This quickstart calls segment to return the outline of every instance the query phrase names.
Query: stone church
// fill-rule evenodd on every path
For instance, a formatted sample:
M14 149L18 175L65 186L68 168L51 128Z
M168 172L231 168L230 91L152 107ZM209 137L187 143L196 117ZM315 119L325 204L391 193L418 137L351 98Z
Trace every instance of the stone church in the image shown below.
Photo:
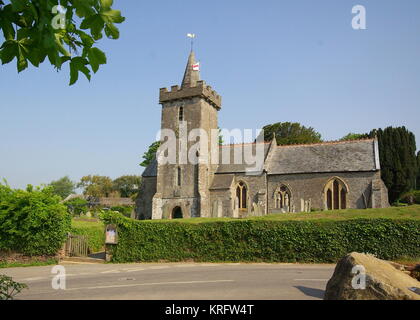
M245 163L226 164L222 161L197 164L161 163L155 159L143 172L143 182L136 204L136 215L138 219L167 219L197 217L230 217L237 218L289 212L309 212L313 210L338 210L350 208L379 208L388 206L388 191L381 178L378 144L376 139L296 145L277 146L275 139L269 143L234 144L217 146L222 152L230 154L243 153L247 148L255 151L259 146L264 156L262 170L250 175ZM181 86L172 86L170 90L161 88L159 102L162 106L161 128L178 132L181 120L188 124L188 129L201 128L211 136L210 131L218 129L218 112L221 108L221 97L208 85L200 79L200 73L193 51L189 56ZM210 137L208 144L209 151L213 142Z

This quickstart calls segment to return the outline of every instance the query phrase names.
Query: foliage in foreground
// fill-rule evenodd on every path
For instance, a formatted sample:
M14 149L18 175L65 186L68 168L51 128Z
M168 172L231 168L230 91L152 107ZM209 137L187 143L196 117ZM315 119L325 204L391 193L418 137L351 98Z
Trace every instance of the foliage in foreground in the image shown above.
M119 39L119 31L115 24L121 23L125 20L120 11L112 9L113 0L31 0L0 0L0 29L5 40L0 48L0 58L3 65L16 59L18 73L28 68L28 62L37 67L47 59L58 71L64 63L69 62L70 72L70 86L78 80L79 72L83 73L90 81L91 75L91 69L95 74L101 65L107 63L105 53L93 45L102 38L104 33L108 39ZM56 6L61 4L61 10ZM64 9L66 13L60 14Z
M26 284L18 283L12 280L12 278L5 275L0 275L0 300L13 300L15 296L21 292L24 288L28 288Z
M248 262L335 262L349 252L355 251L375 254L379 258L391 260L400 257L420 257L420 220L410 219L372 219L281 221L269 218L265 219L219 220L206 222L190 223L186 221L141 221L128 219L116 212L103 212L102 217L105 223L117 224L118 229L119 243L108 248L113 253L113 262L162 261L183 261L188 260L214 262L233 262L237 261Z
M11 189L9 186L0 184L0 250L10 250L29 255L55 255L65 241L67 232L70 230L71 218L64 205L60 203L61 197L54 195L50 187L41 189L28 186L27 190L19 190Z

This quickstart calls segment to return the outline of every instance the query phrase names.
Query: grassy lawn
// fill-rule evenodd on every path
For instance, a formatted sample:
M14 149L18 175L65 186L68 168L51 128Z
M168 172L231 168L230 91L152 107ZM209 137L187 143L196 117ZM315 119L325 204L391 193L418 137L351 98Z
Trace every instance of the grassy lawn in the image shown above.
M102 251L104 246L104 226L102 222L97 219L72 219L72 228L71 233L77 235L84 235L88 237L89 248L92 253Z
M284 213L272 214L260 217L251 217L241 220L273 220L280 221L325 220L340 220L363 219L375 218L396 219L409 219L420 220L420 205L412 205L414 206L400 207L394 207L379 209L353 209L329 211L321 211L306 213ZM191 218L187 219L181 219L165 220L165 222L170 222L174 223L179 222L195 223L238 220L231 218ZM162 222L162 220L147 220L146 223L151 223Z

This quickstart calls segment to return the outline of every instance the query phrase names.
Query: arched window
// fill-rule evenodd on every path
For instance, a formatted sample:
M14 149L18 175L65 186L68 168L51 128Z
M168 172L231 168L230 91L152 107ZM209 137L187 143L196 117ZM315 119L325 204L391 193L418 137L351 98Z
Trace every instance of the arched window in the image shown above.
M238 208L241 209L246 209L247 207L247 189L246 185L242 182L240 182L237 187L236 190L236 196L238 200Z
M326 207L327 210L338 210L347 208L347 198L348 188L342 180L338 178L332 178L326 185L324 190Z
M184 119L184 108L181 106L179 109L179 121L183 121Z
M282 185L278 188L277 188L274 194L275 205L275 209L283 209L290 212L291 206L291 193L289 189L284 185Z

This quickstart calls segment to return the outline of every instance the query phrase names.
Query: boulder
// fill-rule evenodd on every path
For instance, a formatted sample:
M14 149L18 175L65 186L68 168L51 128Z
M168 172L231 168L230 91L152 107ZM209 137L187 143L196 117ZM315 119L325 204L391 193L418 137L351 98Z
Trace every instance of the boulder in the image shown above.
M378 259L372 255L353 252L340 260L336 267L332 278L328 281L324 297L325 300L420 300L420 282L411 277L395 265L390 262ZM363 277L365 280L365 285L363 290Z

